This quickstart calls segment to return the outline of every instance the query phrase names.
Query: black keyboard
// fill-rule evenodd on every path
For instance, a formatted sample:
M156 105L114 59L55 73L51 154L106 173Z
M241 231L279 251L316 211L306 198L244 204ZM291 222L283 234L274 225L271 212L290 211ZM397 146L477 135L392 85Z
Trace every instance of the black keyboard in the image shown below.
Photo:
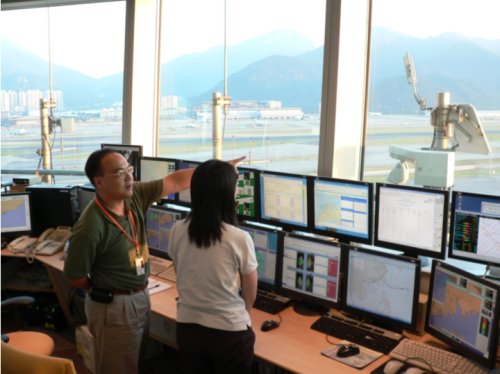
M260 290L258 290L256 300L253 307L271 314L277 314L290 305L290 299L283 296Z
M398 344L402 337L402 335L385 330L379 329L355 320L334 316L330 314L326 314L313 323L311 327L312 329L335 337L342 340L346 340L373 350L387 355Z

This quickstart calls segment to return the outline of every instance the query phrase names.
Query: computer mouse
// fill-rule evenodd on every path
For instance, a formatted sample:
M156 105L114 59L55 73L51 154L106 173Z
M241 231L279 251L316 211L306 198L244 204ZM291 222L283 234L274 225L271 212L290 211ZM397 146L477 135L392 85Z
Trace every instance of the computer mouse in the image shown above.
M405 374L422 374L426 373L426 371L418 367L409 367L411 368L406 369Z
M390 360L385 364L383 372L385 374L395 374L397 373L403 368L404 364L403 362L396 360Z
M359 354L360 351L358 346L351 344L347 344L345 345L341 345L337 351L336 356L344 358L349 357L354 355Z
M262 331L269 331L279 327L279 323L277 321L271 320L267 320L262 323L261 328Z

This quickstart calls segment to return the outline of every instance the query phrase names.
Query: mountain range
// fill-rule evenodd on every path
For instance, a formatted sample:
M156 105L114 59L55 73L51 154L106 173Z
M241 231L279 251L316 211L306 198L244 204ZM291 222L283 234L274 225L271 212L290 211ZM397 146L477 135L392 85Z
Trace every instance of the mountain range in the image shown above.
M498 110L500 102L500 40L473 39L450 33L424 39L408 36L385 29L374 28L372 38L369 110L373 112L390 113L415 113L419 111L411 87L407 82L403 58L405 52L410 52L414 60L420 95L427 98L428 106L434 106L436 94L442 91L450 91L452 103L471 103L479 110ZM281 100L286 107L302 107L305 111L317 112L321 98L323 54L323 47L314 48L312 41L302 35L290 30L276 30L268 34L228 47L228 92L233 100ZM223 92L223 46L218 46L203 52L185 55L166 63L162 64L161 96L173 95L180 96L182 104L189 107L210 100L213 91ZM99 79L93 78L66 67L54 64L52 68L53 74L53 89L64 91L64 107L69 110L98 109L122 100L123 75L119 73ZM2 90L21 91L31 89L47 90L48 86L48 62L3 38L1 44L2 54L1 77Z

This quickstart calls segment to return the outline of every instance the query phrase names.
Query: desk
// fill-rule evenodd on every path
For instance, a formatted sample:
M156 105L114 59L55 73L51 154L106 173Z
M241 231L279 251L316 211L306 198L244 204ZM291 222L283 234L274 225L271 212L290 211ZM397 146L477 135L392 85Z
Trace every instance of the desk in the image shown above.
M325 335L310 328L311 324L319 317L315 316L303 316L294 312L292 308L287 308L281 314L283 321L280 327L268 332L263 332L259 329L263 321L269 319L279 319L278 317L253 308L251 314L254 331L256 335L255 352L256 357L271 364L290 371L313 374L330 372L353 373L369 373L389 359L389 356L383 356L362 370L355 369L324 356L320 352L331 345L326 341ZM150 337L164 344L175 348L176 304L177 290L174 282L173 287L151 296L152 309ZM37 260L41 262L46 268L59 301L69 323L72 324L73 318L69 310L68 297L71 286L62 273L64 264L61 258L62 252L49 256L37 256ZM2 256L20 257L24 255L14 254L7 249L2 250ZM436 340L427 335L422 337L414 336L416 340ZM330 341L337 342L337 338L329 337Z

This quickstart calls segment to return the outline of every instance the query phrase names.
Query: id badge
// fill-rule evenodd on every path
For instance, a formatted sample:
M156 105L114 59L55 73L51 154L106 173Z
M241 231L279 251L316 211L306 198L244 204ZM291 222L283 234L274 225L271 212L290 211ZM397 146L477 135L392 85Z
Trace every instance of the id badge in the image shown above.
M136 269L136 273L138 276L146 274L145 273L145 265L144 260L142 256L138 257L137 257L135 261Z

